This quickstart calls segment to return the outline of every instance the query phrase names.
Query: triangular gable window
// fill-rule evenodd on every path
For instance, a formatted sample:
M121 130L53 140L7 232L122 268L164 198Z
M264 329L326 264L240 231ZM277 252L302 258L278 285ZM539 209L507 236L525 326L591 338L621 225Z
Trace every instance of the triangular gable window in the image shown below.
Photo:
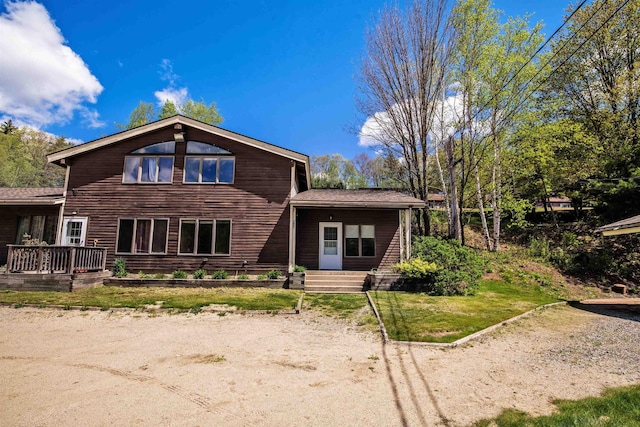
M130 152L132 154L175 154L175 141L165 141L167 142L162 142L146 146Z
M196 141L187 141L186 152L188 154L212 154L231 155L232 153L224 149L214 145Z

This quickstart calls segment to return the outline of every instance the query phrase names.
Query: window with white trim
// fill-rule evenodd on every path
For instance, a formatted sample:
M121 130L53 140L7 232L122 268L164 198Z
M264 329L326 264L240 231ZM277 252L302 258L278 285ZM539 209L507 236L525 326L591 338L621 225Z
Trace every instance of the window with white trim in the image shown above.
M181 219L180 224L179 254L186 255L230 255L231 224L231 220L227 219Z
M146 146L135 150L125 157L123 177L123 183L172 183L174 156L170 155L175 153L175 141L167 141Z
M345 225L345 256L350 257L371 257L375 256L375 225Z
M217 146L196 141L187 141L184 169L184 175L183 182L188 183L233 183L234 179L235 158L230 156L232 153Z
M167 254L167 244L169 219L134 219L124 218L119 220L116 253L146 254Z

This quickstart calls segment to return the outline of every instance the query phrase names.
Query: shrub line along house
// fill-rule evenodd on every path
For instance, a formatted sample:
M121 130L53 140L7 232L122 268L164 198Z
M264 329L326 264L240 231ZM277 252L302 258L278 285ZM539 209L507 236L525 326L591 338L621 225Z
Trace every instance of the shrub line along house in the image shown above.
M0 194L0 216L3 226L0 230L0 265L6 262L6 244L19 244L24 232L52 244L54 236L56 245L98 246L107 248L107 265L113 265L114 258L124 258L129 271L168 272L180 269L190 271L198 269L257 272L275 269L292 272L296 264L312 269L335 270L384 270L410 256L411 228L411 210L423 208L425 201L391 190L337 190L311 189L309 156L181 116L177 115L50 154L47 161L67 168L63 189L1 189Z

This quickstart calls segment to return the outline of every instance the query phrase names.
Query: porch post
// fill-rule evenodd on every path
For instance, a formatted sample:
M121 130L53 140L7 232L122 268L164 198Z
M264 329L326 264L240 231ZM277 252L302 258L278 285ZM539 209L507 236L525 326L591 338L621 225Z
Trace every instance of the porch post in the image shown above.
M403 261L407 259L405 255L405 247L404 240L405 236L404 229L404 210L400 209L398 211L399 229L399 233L400 255L400 261Z
M411 215L411 207L408 208L410 209L406 209L405 212L406 217L405 222L406 226L405 233L406 255L407 259L411 259Z
M296 220L297 210L294 206L290 205L290 219L289 242L289 259L288 272L291 273L294 271L295 264L296 242L296 231L297 225Z

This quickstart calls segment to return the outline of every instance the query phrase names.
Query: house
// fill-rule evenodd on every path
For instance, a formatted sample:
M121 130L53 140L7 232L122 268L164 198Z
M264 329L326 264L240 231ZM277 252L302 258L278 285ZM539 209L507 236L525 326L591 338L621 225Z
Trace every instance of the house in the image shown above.
M548 197L546 201L546 207L556 210L557 209L572 209L573 207L571 199L567 197ZM545 201L542 199L536 203L536 208L545 208Z
M128 271L170 272L178 269L192 271L198 269L258 272L273 269L291 272L296 264L312 269L355 270L386 269L410 253L411 210L424 207L424 201L393 191L357 190L311 190L309 156L178 115L76 146L48 155L48 161L66 168L65 186L55 199L48 200L58 211L48 206L53 219L57 214L56 245L98 246L107 248L107 265L111 267L115 258L125 258ZM4 233L1 244L14 243L17 236ZM23 208L14 215L29 215Z

